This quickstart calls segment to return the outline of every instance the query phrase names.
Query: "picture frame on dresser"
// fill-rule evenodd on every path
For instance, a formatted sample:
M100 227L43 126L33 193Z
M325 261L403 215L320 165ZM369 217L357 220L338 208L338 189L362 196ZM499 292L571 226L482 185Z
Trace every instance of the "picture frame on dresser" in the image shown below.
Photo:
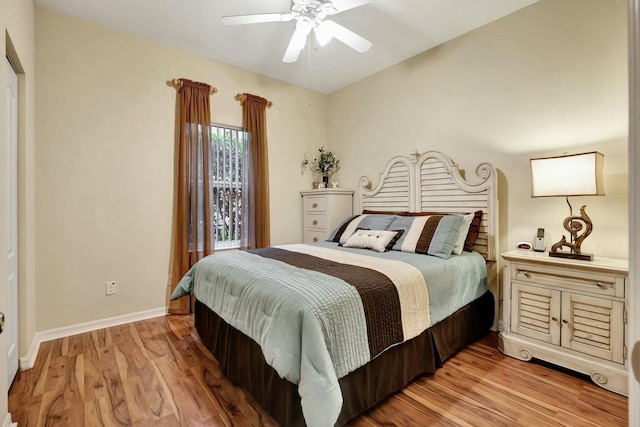
M514 250L502 254L504 270L503 330L499 332L498 346L503 353L524 361L539 359L589 376L594 383L601 387L628 397L628 328L627 324L628 296L628 260L596 257L593 261L587 261L549 257L547 253Z

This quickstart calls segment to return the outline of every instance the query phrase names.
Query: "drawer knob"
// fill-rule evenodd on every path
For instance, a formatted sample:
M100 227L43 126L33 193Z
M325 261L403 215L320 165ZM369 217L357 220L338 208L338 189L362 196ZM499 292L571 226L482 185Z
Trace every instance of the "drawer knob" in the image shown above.
M557 317L553 317L551 318L554 322L558 322L558 318Z
M599 288L603 289L607 287L606 285L601 282L596 282L596 284Z
M317 203L313 203L312 206L312 208L317 208L318 206L318 204Z
M313 220L312 224L315 225L319 224L318 223L318 220Z
M525 277L530 278L531 276L531 275L528 271L524 271L523 274Z
M313 237L313 242L318 242L319 240L320 239L316 236L317 237Z

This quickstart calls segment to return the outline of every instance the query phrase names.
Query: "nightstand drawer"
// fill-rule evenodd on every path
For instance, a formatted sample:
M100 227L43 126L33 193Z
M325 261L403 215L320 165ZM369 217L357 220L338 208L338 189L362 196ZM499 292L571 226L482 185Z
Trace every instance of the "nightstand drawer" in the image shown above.
M546 285L556 287L560 287L564 289L581 291L595 294L619 297L624 297L624 278L619 276L586 271L582 271L578 269L562 269L545 266L541 266L525 264L519 264L513 263L512 279L522 283Z
M303 210L305 214L309 213L320 212L325 212L327 207L327 202L326 197L322 196L312 197L305 197L303 200Z
M326 230L327 226L327 219L326 215L322 214L312 214L306 213L304 216L304 225L305 229L309 228L320 229Z

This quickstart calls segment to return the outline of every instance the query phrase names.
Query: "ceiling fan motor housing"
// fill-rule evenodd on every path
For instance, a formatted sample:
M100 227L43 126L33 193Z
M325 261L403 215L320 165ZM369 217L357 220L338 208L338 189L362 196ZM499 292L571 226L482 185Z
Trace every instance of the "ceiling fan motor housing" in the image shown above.
M330 0L323 1L317 0L293 0L291 11L291 15L297 20L303 20L308 22L314 26L318 24L328 16L338 12Z

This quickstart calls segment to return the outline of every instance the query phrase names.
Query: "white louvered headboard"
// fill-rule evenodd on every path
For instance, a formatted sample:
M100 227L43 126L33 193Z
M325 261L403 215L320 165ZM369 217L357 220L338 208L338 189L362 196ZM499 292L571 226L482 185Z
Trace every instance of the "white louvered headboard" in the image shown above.
M493 330L497 330L500 296L499 296L497 256L498 232L498 212L496 171L490 163L483 163L477 166L476 171L477 179L468 181L462 176L458 166L446 154L436 151L428 151L421 155L416 154L407 157L399 156L391 159L380 176L379 182L374 187L368 178L363 176L360 180L359 197L360 211L365 210L392 212L420 212L469 213L482 210L483 214L479 234L474 250L482 254L487 261L488 277L488 285L495 297L496 313Z
M469 182L462 176L458 167L445 153L430 151L420 155L415 155L408 157L400 156L390 159L375 188L367 177L362 177L360 181L359 197L361 210L458 213L469 213L482 210L483 216L478 239L474 248L489 261L495 261L497 254L497 195L496 172L492 165L483 162L476 169L478 182Z

